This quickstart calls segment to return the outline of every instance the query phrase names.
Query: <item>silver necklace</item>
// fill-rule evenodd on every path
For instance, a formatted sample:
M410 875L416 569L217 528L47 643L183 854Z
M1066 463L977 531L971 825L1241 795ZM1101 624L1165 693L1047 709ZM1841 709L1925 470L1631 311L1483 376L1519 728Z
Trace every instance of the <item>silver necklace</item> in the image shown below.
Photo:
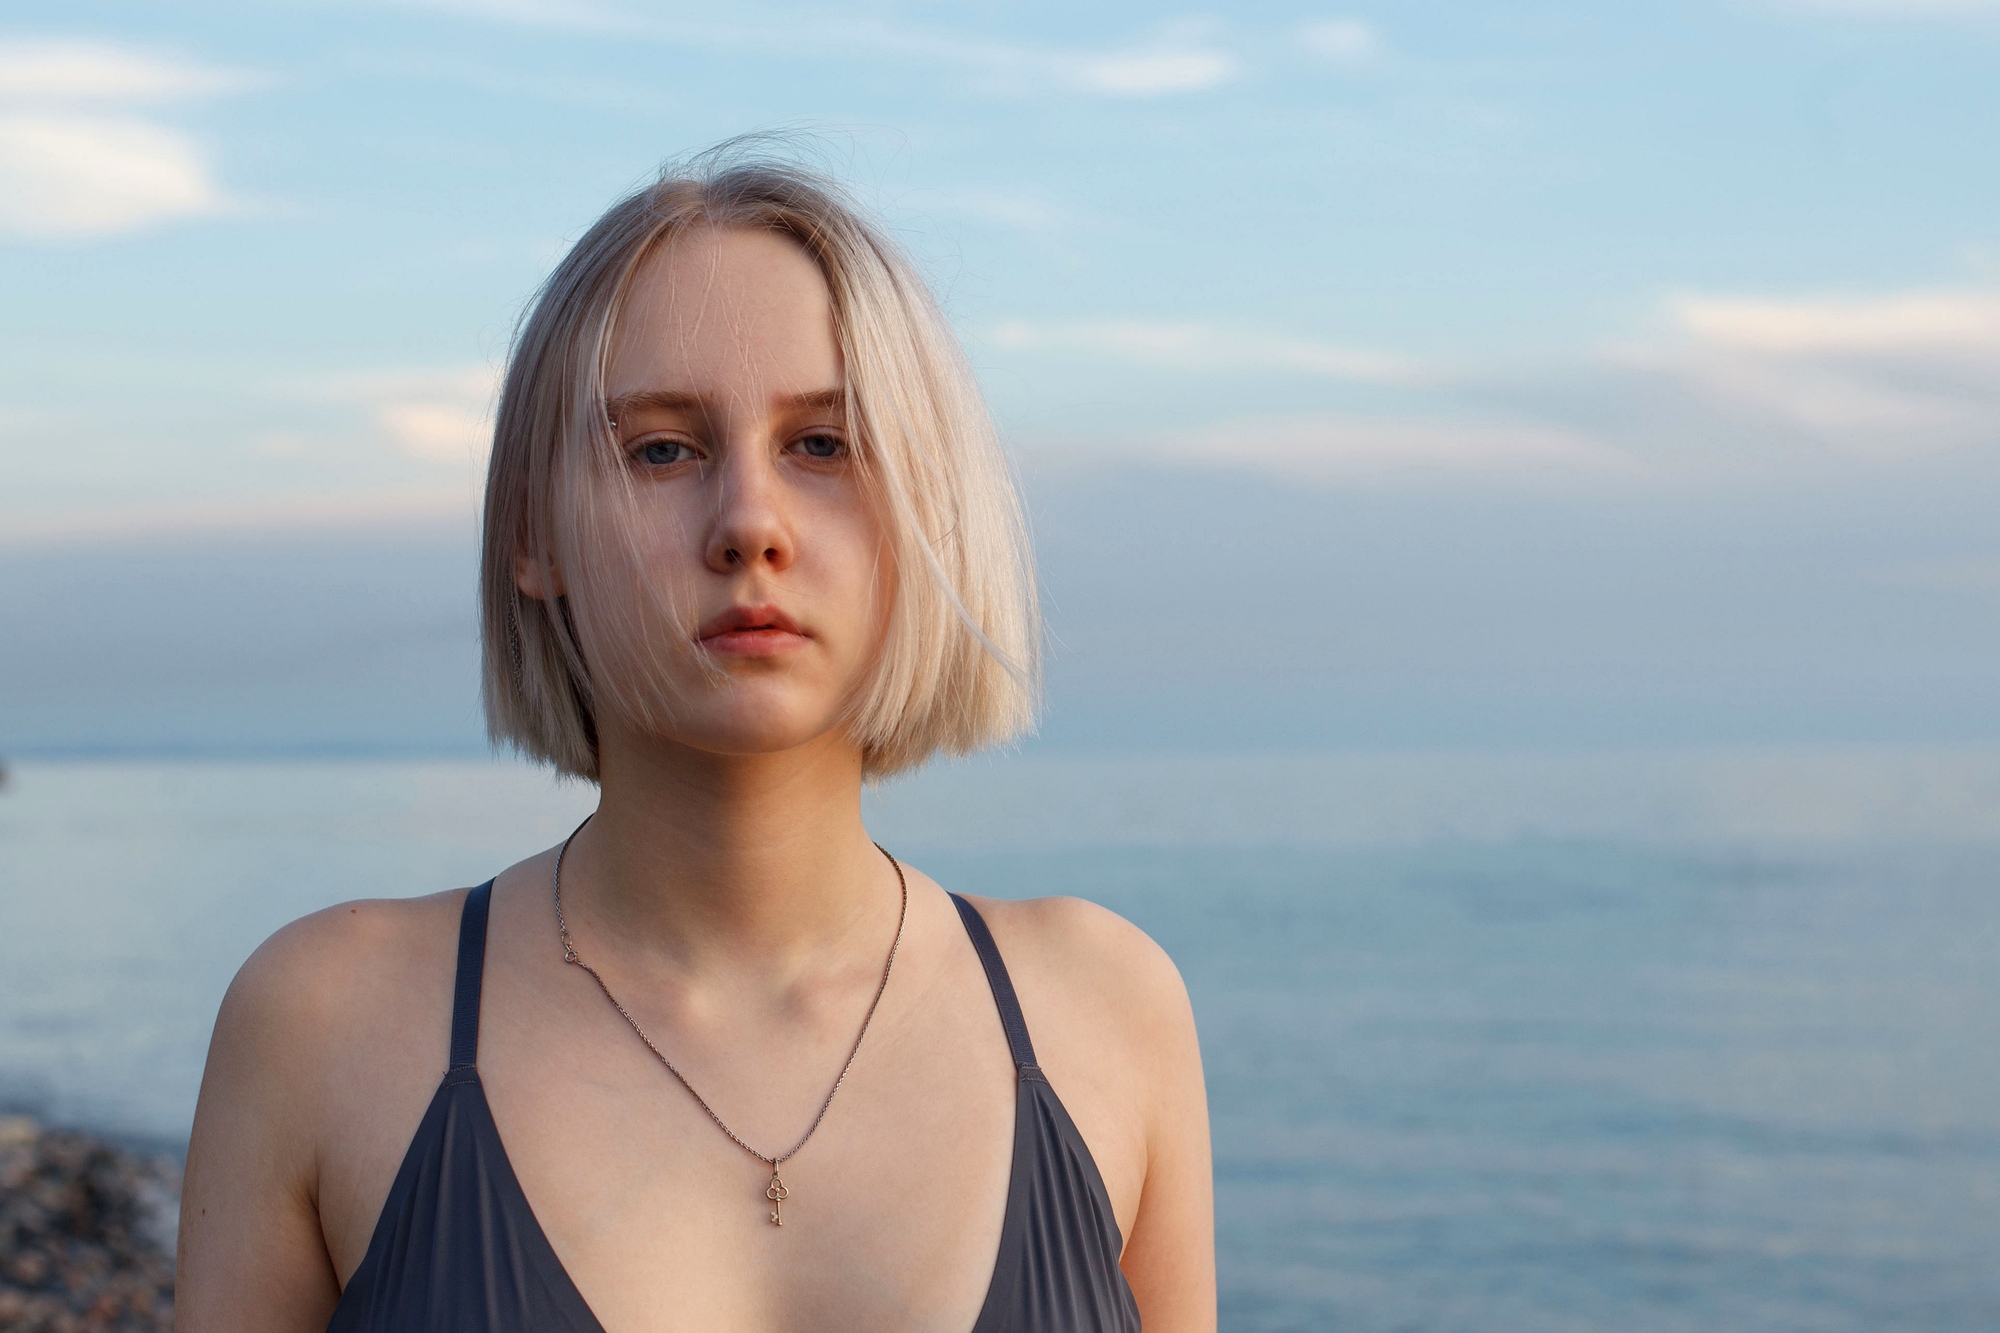
M769 1221L782 1227L782 1204L790 1195L780 1175L780 1167L800 1151L819 1128L854 1061L886 987L896 957L907 916L908 884L898 860L879 845L875 844L896 871L901 895L898 924L878 987L846 1059L804 1135L786 1152L774 1155L756 1149L735 1133L661 1050L613 994L601 975L578 955L562 912L561 865L571 842L584 825L579 825L559 848L553 875L553 896L563 961L588 973L609 1002L658 1061L677 1080L724 1135L744 1151L771 1168L771 1179L763 1194L770 1204Z

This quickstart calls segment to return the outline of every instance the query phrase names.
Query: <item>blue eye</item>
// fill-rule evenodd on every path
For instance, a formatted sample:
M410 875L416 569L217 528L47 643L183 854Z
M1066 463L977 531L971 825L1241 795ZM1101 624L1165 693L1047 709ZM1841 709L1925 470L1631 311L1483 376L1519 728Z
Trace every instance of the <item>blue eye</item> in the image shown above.
M638 456L648 464L658 466L670 465L687 460L693 456L693 451L682 442L670 440L648 442L638 450Z
M835 435L816 434L805 437L798 442L801 449L809 457L820 459L830 459L841 456L846 450L846 442Z

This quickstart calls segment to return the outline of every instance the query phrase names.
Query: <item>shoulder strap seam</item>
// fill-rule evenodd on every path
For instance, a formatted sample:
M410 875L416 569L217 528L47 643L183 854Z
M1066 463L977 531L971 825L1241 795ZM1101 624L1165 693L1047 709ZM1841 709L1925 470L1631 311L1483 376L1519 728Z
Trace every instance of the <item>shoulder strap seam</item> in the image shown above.
M468 891L462 907L453 1000L449 1070L475 1068L483 981L483 968L492 880Z
M1021 1008L1003 959L983 917L967 899L956 893L950 893L951 898L985 971L1019 1077L1026 1079L1040 1079L1041 1075Z

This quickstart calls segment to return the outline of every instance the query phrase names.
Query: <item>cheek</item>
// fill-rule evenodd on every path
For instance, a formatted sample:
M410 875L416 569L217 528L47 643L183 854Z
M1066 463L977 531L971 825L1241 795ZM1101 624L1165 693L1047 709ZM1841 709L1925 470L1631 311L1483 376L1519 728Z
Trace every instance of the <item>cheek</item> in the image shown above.
M894 594L894 557L872 514L863 509L846 515L840 542L841 589L843 598L855 620L870 627L870 638L877 637L887 622L889 606Z
M701 557L699 549L690 547L685 524L674 515L644 505L593 525L591 533L580 543L582 598L592 604L593 618L619 624L640 637L663 635L679 637L698 614L694 563Z
M810 584L817 614L830 630L838 626L842 659L855 663L872 660L888 624L888 613L894 594L894 561L871 511L856 502L820 508L809 532L803 532L802 554L811 565Z
M653 485L640 484L623 503L617 525L625 530L610 539L624 541L653 578L692 583L703 564L704 540L713 520L713 501L699 486L663 484Z

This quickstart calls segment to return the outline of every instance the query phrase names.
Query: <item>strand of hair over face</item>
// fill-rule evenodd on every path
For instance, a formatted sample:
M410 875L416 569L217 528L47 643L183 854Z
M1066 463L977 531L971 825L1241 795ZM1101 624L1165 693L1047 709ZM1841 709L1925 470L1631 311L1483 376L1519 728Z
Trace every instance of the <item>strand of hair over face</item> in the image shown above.
M671 734L677 705L675 668L693 654L686 591L652 577L628 475L605 417L605 373L620 308L639 267L655 249L696 226L763 228L791 237L819 266L831 292L858 468L894 565L886 632L873 664L843 715L872 779L909 769L938 753L961 754L1017 737L1033 725L1038 700L1040 628L1033 565L1015 481L956 337L906 255L824 175L772 155L767 137L727 142L666 170L657 182L617 202L584 234L544 284L519 327L503 385L487 485L481 573L484 701L491 738L577 778L597 779L597 710L614 708L639 726ZM559 598L527 597L514 581L517 556L540 563Z

